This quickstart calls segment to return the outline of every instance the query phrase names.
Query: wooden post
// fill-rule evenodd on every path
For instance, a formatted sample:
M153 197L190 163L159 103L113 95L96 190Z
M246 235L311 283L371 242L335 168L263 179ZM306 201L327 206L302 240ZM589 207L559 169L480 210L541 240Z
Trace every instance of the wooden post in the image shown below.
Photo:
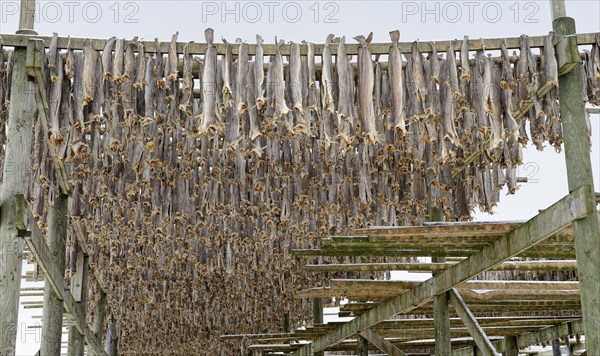
M23 242L18 236L15 221L16 194L27 194L29 180L30 160L30 155L33 132L33 118L35 114L35 88L33 82L29 81L26 68L27 47L16 47L14 51L14 59L7 130L3 171L3 181L0 196L0 277L0 308L0 355L14 355L16 346L18 314L19 306L19 290L21 281ZM18 34L24 31L33 33L34 0L21 0L21 15ZM29 9L29 14L25 17L23 9Z
M105 351L107 355L108 356L116 356L117 352L116 354L118 335L116 329L116 322L113 318L109 323L107 330L107 332L105 344Z
M323 322L323 300L320 298L314 298L313 297L312 302L312 303L313 325L322 324ZM319 351L314 353L314 356L323 356L325 352L321 351Z
M586 203L595 208L595 197L589 146L588 139L588 131L585 120L585 105L583 100L582 86L581 63L577 62L573 70L559 77L560 95L560 112L563 126L565 155L569 191L572 192L583 186L587 186ZM598 214L590 214L585 217L573 222L583 317L585 328L586 346L590 355L600 355L600 230ZM553 17L553 29L561 41L571 40L567 37L576 33L575 21L572 17ZM564 8L564 1L553 0L553 8L560 2ZM572 42L571 48L576 44Z
M87 298L88 263L88 256L83 254L84 253L79 251L76 275L72 279L72 285L76 281L81 281L81 286L75 288L76 290L80 289L81 298L79 303L82 307L84 315L86 314ZM68 356L83 356L85 347L84 337L74 325L69 328ZM75 300L78 299L74 296Z
M556 338L551 341L553 352L553 356L562 356L560 344L560 339Z
M504 339L505 347L504 356L518 356L519 350L517 342L517 336L512 335L510 336L505 336Z
M97 308L95 313L94 326L94 332L100 342L103 338L103 330L105 314L106 306L106 293L100 289L99 291L100 297Z
M19 30L15 33L26 35L37 35L37 32L34 31L35 11L35 0L21 0L20 5L20 13Z
M46 355L60 355L62 334L63 305L63 301L58 297L49 283L45 283L44 290L44 300L41 349L41 354ZM64 272L65 266L65 243L67 231L67 196L61 194L54 200L54 204L50 208L48 214L48 225L47 242L52 258L51 263L56 264L58 270Z
M449 302L448 292L445 292L433 297L434 318L435 340L435 356L450 356L452 352L451 342L450 325ZM443 213L438 207L429 207L429 213L430 221L443 221L444 219ZM444 257L432 257L432 263L446 263L446 258ZM435 275L436 271L431 274Z
M357 335L357 356L368 356L368 340L360 335L358 333Z

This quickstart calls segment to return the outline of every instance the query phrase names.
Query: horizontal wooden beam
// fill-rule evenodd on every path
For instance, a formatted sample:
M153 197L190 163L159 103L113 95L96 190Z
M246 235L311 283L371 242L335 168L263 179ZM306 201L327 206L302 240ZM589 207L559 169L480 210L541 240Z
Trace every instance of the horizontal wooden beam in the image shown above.
M416 262L389 262L387 263L365 263L343 264L320 264L316 265L310 264L304 267L305 271L310 272L339 272L362 271L399 271L422 272L435 272L442 271L456 264L457 262L434 263ZM577 270L576 260L542 260L540 261L507 261L491 269L495 271L510 270L539 271L552 271Z
M295 356L313 351L322 351L330 345L338 343L362 330L372 326L399 313L409 311L431 301L433 296L447 291L482 273L512 257L539 243L568 226L574 221L595 212L595 206L589 204L585 194L591 188L583 187L574 191L530 220L488 246L458 264L443 271L424 282L414 287L409 291L391 299L354 319L308 345L301 347L302 351L294 351Z
M501 48L501 44L504 40L508 49L520 49L520 37L504 38L472 39L468 41L469 51L486 50L496 50ZM30 38L38 38L43 40L47 48L52 38L48 36L15 35L9 34L0 34L4 46L12 47L25 46ZM418 42L418 47L421 52L431 52L433 44L439 52L445 52L453 41L456 45L456 40L443 40L433 42ZM188 44L188 53L195 55L206 53L207 44L200 42L195 43L177 42L176 51L180 54L184 52L184 47ZM58 49L66 49L69 42L71 49L81 50L87 38L67 37L58 37ZM372 54L388 54L391 43L373 43L368 46ZM582 45L589 45L595 43L595 33L577 34L577 44ZM545 36L528 36L528 43L531 48L543 47ZM89 39L94 49L100 51L105 47L107 39ZM146 53L156 52L155 41L137 41L143 45ZM348 55L356 55L358 51L358 43L347 43L346 50ZM399 42L400 51L407 54L411 53L412 42ZM263 44L263 51L265 55L275 55L275 44ZM314 44L315 55L323 55L324 44ZM225 54L226 45L220 43L215 43L218 54ZM168 53L169 41L159 42L161 52ZM290 55L290 44L284 44L281 48L281 55ZM256 45L251 42L248 46L248 53L253 56L256 52ZM302 55L307 55L307 46L301 43L300 50ZM331 44L330 49L332 54L337 55L337 44ZM239 47L233 44L232 49L233 54L237 54ZM125 47L133 41L124 41ZM455 46L457 52L460 51L460 46Z
M555 325L550 326L534 331L521 334L517 336L517 346L521 349L533 345L545 342L548 342L554 339L577 334L583 334L585 333L582 319L568 321ZM475 356L472 348L464 348L453 351L452 356ZM504 344L502 340L491 342L497 350L501 352L505 351Z

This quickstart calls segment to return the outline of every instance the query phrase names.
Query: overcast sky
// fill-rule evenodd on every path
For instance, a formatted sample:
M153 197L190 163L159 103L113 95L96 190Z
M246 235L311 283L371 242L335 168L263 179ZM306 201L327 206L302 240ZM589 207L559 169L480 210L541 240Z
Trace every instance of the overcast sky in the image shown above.
M40 35L50 35L55 32L62 36L101 38L115 36L129 39L137 35L140 39L169 41L173 34L179 30L179 41L204 42L204 28L214 27L217 42L223 37L232 43L237 37L254 44L256 34L261 34L267 43L274 43L275 36L284 40L298 42L305 40L321 44L329 33L347 37L350 44L354 36L374 32L374 42L389 42L389 31L399 29L401 33L401 41L427 41L460 39L467 34L470 38L513 37L523 34L543 35L551 30L550 1L459 1L449 2L427 1L231 1L109 1L38 1L35 28ZM567 194L564 154L556 154L552 148L539 152L529 146L525 151L525 163L518 175L529 177L531 183L523 184L515 196L503 196L494 216L476 213L476 220L501 220L528 219ZM575 18L578 32L600 32L600 0L567 1L567 15ZM17 30L19 1L0 0L0 33L11 34ZM600 191L600 115L592 115L593 140L592 161L594 168L596 191ZM18 355L31 355L39 349L39 337L19 336ZM30 310L21 313L23 322L31 323ZM33 314L41 314L41 309L33 309Z

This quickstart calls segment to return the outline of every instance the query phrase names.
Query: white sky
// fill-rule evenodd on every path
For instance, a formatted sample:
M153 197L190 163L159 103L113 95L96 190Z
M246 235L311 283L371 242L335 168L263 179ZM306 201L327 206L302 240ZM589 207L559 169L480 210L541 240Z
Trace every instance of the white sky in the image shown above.
M329 33L346 36L348 43L353 43L352 37L374 31L374 42L389 42L388 31L400 29L402 41L428 41L452 39L490 37L514 37L522 34L543 35L551 30L549 1L387 1L225 1L108 1L38 1L38 16L35 27L40 35L50 35L56 31L62 36L105 38L113 36L128 38L135 36L147 40L160 39L168 42L174 32L179 31L179 41L204 42L204 28L214 27L217 41L224 36L230 43L239 37L254 44L256 34L261 34L267 43L274 43L275 35L284 40L298 42L304 40L321 43ZM476 220L494 220L527 219L566 195L567 189L564 154L557 154L550 148L540 153L530 146L525 152L525 165L518 174L538 181L534 183L523 184L515 196L503 196L494 215L475 213ZM567 15L575 18L578 32L600 32L600 1L567 1ZM17 30L19 1L0 0L0 33L11 34ZM596 191L600 191L600 116L594 114L591 118L593 130L592 162L594 170ZM17 355L33 355L39 348L39 336L35 341L32 335L19 335ZM33 320L22 313L22 321L31 324ZM34 309L35 314L41 314L41 309Z

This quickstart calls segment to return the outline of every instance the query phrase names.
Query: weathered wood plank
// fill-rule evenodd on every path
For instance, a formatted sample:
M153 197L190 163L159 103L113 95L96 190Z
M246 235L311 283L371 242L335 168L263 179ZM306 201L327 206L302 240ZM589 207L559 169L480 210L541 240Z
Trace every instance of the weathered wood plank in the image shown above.
M43 235L32 216L31 211L26 208L28 219L24 221L31 221L30 228L30 233L19 232L24 238L38 264L45 274L45 281L49 283L56 294L58 299L62 300L65 311L69 314L76 328L80 334L84 336L85 341L96 355L105 355L98 340L87 325L85 317L85 312L80 304L76 302L70 292L65 292L63 280L64 271L61 273L54 262L54 258L46 244ZM17 200L21 201L21 204L25 204L22 194Z
M581 66L580 61L575 61L575 65L570 72L559 77L559 90L560 112L563 129L566 169L567 168L568 187L570 192L585 186L585 200L586 204L595 208L595 195L593 189L594 185L588 138L588 131L585 115L585 104L582 99L583 93ZM575 243L578 265L578 275L582 285L581 296L586 332L586 342L587 350L590 355L600 355L600 223L598 214L594 213L574 222ZM553 21L553 29L557 36L570 36L576 34L575 20L568 17L561 17ZM573 50L573 43L569 41L563 41L571 44L563 49L557 46L557 55L559 59L563 56L568 57L565 52Z
M60 355L61 351L62 328L63 314L63 303L58 294L53 289L50 283L45 283L42 333L40 349L41 355ZM54 200L53 205L49 208L48 217L47 242L50 253L53 258L50 263L56 267L58 273L63 272L59 275L64 277L65 261L65 247L67 232L67 197L60 193Z
M406 354L390 342L386 340L380 335L371 329L365 329L358 334L366 339L372 344L389 355L390 356L406 356Z
M453 305L455 310L461 319L480 350L486 356L494 356L499 355L490 341L482 327L479 324L473 314L469 309L457 290L454 288L448 292L450 301Z
M301 349L306 350L310 348L314 351L321 351L330 345L338 343L362 330L372 326L396 314L414 309L430 301L433 296L449 290L464 282L537 244L566 227L574 220L583 218L589 214L595 213L595 207L586 202L586 193L589 187L576 190L513 231L508 235L500 238L490 245L466 259L404 293L385 302L313 342L310 346L305 346Z
M520 37L504 38L472 39L468 41L470 51L500 49L501 41L505 41L508 49L518 49L520 45ZM5 46L25 46L28 40L34 36L1 34L2 39ZM388 54L391 43L371 43L369 47L372 54ZM207 43L190 43L188 47L189 53L195 55L205 55ZM594 44L594 33L577 34L577 43L581 45ZM529 36L528 40L530 48L543 47L544 36ZM70 37L71 49L82 50L85 38ZM445 52L453 40L442 40L434 42L438 52ZM104 50L107 39L91 39L93 49L100 51ZM146 53L152 53L157 51L154 41L137 41L144 46ZM400 52L407 54L411 53L412 42L399 42ZM264 55L275 55L275 44L262 44ZM358 55L358 44L347 44L347 55ZM421 52L431 52L431 44L427 42L419 42L418 47ZM58 37L58 49L67 49L68 37ZM164 53L168 52L170 42L159 42L160 51ZM187 43L179 41L176 45L177 53L182 54ZM314 44L315 55L322 55L324 44ZM290 55L290 45L286 44L281 47L281 55ZM225 54L226 45L215 43L218 54ZM253 56L256 52L256 44L248 44L248 53ZM47 47L53 37L47 36L35 36L43 40ZM307 55L307 45L300 44L300 51L302 55ZM337 46L331 46L332 55L337 55ZM232 49L232 54L237 54L238 49L235 45ZM124 46L128 46L131 41L124 41Z
M305 271L310 272L337 272L360 271L393 271L432 272L441 271L456 264L457 262L434 263L416 262L390 262L386 263L365 263L343 264L317 264L319 265L309 264L304 267ZM497 271L506 270L547 271L577 270L577 264L576 260L545 260L543 261L507 261L489 270Z
M29 179L30 156L33 132L33 120L35 113L35 101L33 84L28 80L26 69L26 60L27 52L25 48L15 48L13 56L14 60L12 76L12 87L10 95L10 103L6 133L6 140L3 161L3 179L0 195L0 252L2 256L0 263L0 325L0 355L14 355L16 346L19 296L19 291L22 271L23 241L17 236L17 227L15 223L16 194L27 194Z

